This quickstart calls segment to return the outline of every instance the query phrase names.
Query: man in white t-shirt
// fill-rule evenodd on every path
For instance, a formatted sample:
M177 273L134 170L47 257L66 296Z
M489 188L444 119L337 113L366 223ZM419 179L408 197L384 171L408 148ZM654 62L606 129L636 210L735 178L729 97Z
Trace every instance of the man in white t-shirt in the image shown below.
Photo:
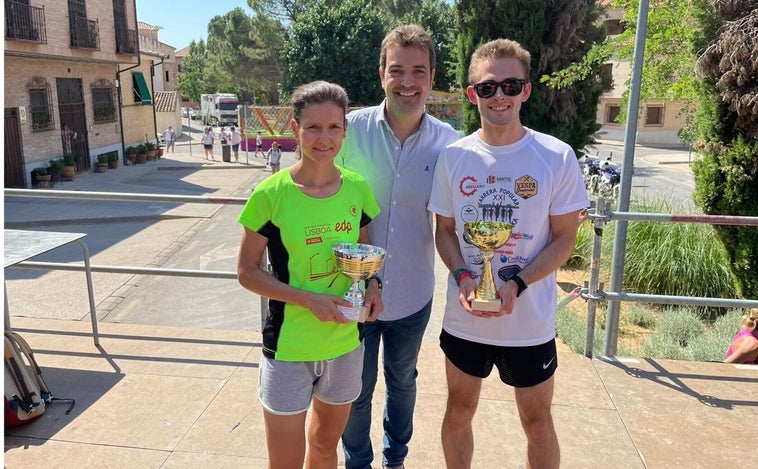
M262 135L260 131L258 131L256 139L256 149L254 155L254 157L258 157L258 153L261 153L261 157L265 157L266 156L264 152L263 151L263 144Z
M481 129L443 149L437 164L429 208L436 216L436 245L441 258L452 274L448 279L448 291L440 343L446 358L448 398L442 429L443 450L448 467L470 467L474 449L472 422L477 406L482 380L497 366L501 381L515 388L515 400L527 441L526 467L558 468L560 452L551 412L557 356L555 343L556 271L573 252L581 213L589 204L579 165L571 147L558 139L524 127L519 116L521 105L530 97L530 54L514 41L498 38L479 47L473 54L469 70L468 100L477 106L481 117ZM512 225L512 234L506 244L496 249L491 268L500 300L499 309L491 312L472 309L472 304L482 268L481 252L463 235L464 222L493 221Z
M235 160L235 163L239 163L239 148L242 137L240 133L237 130L235 126L232 126L228 134L229 142L231 145Z
M169 125L167 129L164 133L164 138L166 146L166 153L175 152L175 147L176 133L172 125Z

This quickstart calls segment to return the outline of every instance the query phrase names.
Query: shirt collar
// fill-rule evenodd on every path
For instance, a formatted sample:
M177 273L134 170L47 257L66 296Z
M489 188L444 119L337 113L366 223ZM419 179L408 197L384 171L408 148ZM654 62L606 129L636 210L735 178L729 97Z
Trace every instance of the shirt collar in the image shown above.
M377 106L374 118L378 125L382 125L389 131L394 133L391 128L387 119L385 109L386 111L387 102L386 98ZM417 132L415 133L420 133L424 131L430 124L429 123L428 115L425 108L424 114L423 112L422 117L421 123Z

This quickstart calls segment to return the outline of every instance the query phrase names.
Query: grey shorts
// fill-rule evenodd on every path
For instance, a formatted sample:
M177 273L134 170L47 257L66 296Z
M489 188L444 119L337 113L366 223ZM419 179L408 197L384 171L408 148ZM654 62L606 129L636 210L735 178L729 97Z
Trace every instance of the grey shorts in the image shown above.
M334 359L308 362L294 362L278 361L262 355L259 366L259 384L258 388L259 400L266 411L278 415L291 415L305 412L310 406L313 395L326 404L339 405L350 403L356 400L360 394L363 363L364 348L363 343L353 351Z

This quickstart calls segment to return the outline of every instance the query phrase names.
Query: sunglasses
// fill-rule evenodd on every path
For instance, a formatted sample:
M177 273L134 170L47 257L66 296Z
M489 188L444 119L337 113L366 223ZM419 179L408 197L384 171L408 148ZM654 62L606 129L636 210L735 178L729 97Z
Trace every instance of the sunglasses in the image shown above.
M483 98L488 98L493 97L496 93L498 88L500 88L506 96L518 96L523 90L524 85L527 83L525 79L508 78L500 82L490 81L474 84L473 87L478 97Z

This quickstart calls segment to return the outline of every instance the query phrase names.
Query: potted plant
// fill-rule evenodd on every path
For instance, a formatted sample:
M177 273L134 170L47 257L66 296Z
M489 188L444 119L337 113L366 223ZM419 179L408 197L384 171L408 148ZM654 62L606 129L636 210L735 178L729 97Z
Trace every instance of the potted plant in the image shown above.
M69 181L73 180L76 172L75 163L75 155L72 153L64 153L63 158L63 166L61 176L63 180Z
M164 152L164 148L160 145L160 142L157 142L156 147L156 157L158 158L162 157Z
M63 168L63 161L60 159L51 159L48 166L47 171L51 176L51 182L54 184L61 180L61 175Z
M144 145L147 149L146 154L146 158L149 162L150 161L154 160L156 156L156 148L157 148L156 144L155 144L150 141L146 141Z
M32 184L38 187L51 187L51 176L45 167L39 167L32 170Z
M145 164L147 156L147 149L145 145L141 144L136 146L137 150L135 161L136 164Z
M112 151L108 153L107 154L108 169L116 169L118 168L119 160L118 152L116 151Z
M101 154L97 156L97 169L99 173L103 173L107 172L108 168L108 155L106 154Z
M135 164L136 157L138 150L139 149L135 146L128 146L125 151L127 159L130 163L131 164Z

